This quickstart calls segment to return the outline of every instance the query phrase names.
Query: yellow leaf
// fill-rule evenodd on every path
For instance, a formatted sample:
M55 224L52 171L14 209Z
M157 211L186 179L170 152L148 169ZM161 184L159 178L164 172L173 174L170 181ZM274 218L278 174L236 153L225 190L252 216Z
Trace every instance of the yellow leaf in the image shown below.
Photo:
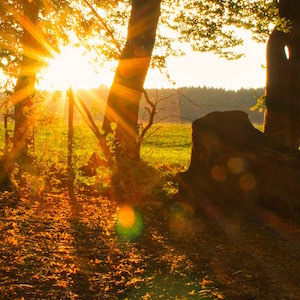
M58 286L64 288L66 288L68 286L68 282L63 280L62 280L58 282L57 285Z
M212 281L205 278L203 278L202 282L200 284L203 286L214 283Z
M195 290L192 290L192 291L187 294L191 295L195 295Z
M222 294L218 292L214 292L213 295L218 297L218 299L224 299L223 295Z
M107 255L107 262L111 264L112 264L112 261L109 255Z
M110 287L109 289L109 286L106 286L104 290L105 292L109 291Z
M18 241L13 237L11 237L7 239L8 243L12 245L17 246L18 245Z

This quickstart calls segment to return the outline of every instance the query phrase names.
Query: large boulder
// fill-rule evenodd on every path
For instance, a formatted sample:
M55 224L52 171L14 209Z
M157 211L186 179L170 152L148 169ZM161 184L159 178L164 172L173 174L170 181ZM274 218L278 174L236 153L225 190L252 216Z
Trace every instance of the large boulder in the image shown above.
M284 149L278 149L265 137L263 133L253 127L246 113L239 111L230 111L228 112L214 112L193 122L192 129L192 150L190 167L186 172L179 174L179 193L176 197L176 201L187 202L199 211L208 210L217 205L222 206L224 210L231 211L243 207L251 210L260 208L278 213L282 216L289 217L300 209L300 161L299 150L292 153L288 152Z

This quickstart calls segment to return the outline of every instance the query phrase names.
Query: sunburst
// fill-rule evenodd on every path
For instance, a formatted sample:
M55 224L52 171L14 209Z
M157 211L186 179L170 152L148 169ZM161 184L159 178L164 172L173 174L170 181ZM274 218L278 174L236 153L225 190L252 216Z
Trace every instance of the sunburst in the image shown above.
M40 79L37 88L44 90L60 90L64 91L71 87L74 89L86 89L97 88L102 82L100 77L96 70L96 67L91 64L93 57L88 53L87 53L83 47L77 47L70 45L62 47L59 53L55 54L53 58L49 59L47 67L40 71Z

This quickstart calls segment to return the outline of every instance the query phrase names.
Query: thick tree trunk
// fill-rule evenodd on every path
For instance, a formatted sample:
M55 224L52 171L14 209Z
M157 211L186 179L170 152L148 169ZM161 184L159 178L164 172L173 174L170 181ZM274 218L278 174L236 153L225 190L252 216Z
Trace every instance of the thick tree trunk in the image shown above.
M271 34L267 46L267 72L266 95L266 106L265 125L264 132L268 137L278 144L288 146L290 143L290 121L288 95L289 63L285 53L285 47L287 44L287 35L283 32L279 31L275 28Z
M15 103L15 111L14 115L15 119L15 124L13 144L14 154L15 158L19 160L25 160L30 156L30 152L33 151L33 105L32 98L35 92L35 88L37 65L37 55L40 47L35 35L35 32L38 21L39 6L38 1L34 1L24 0L23 3L24 16L22 25L23 27L23 57L20 68L20 72L15 89L13 100Z
M120 144L122 151L128 157L134 159L139 159L139 154L137 141L138 133L138 126L137 128L139 106L145 80L150 63L152 53L155 41L157 26L160 14L160 6L161 0L133 0L131 14L128 27L127 40L121 55L121 57L109 95L103 123L103 128L106 134L113 131L111 127L112 123L116 123L117 127L116 132L116 136Z
M278 145L288 147L292 149L298 149L300 142L300 53L300 1L288 0L281 0L279 3L279 11L280 17L290 20L292 25L290 32L286 33L279 31L275 28L270 36L267 47L267 70L266 99L265 134L270 139ZM289 57L285 56L285 46L288 49Z
M290 57L289 60L289 79L288 96L290 100L291 98L290 104L291 126L291 146L297 149L300 143L300 1L294 1L292 5L291 13L290 17L293 23L292 29L289 35L289 41L288 45Z

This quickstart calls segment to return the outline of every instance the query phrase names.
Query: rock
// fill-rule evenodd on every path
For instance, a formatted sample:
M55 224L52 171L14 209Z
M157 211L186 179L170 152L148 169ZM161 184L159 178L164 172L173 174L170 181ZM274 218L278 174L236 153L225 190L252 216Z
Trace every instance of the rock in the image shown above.
M229 211L241 207L249 209L256 209L261 208L273 211L283 216L287 217L294 213L299 212L300 186L300 161L299 150L292 153L287 152L283 149L278 149L259 131L253 127L246 113L239 111L230 111L228 112L214 112L193 122L192 129L192 150L190 168L184 173L179 174L179 194L175 197L181 201L190 202L198 210L214 210L215 205L219 205Z

